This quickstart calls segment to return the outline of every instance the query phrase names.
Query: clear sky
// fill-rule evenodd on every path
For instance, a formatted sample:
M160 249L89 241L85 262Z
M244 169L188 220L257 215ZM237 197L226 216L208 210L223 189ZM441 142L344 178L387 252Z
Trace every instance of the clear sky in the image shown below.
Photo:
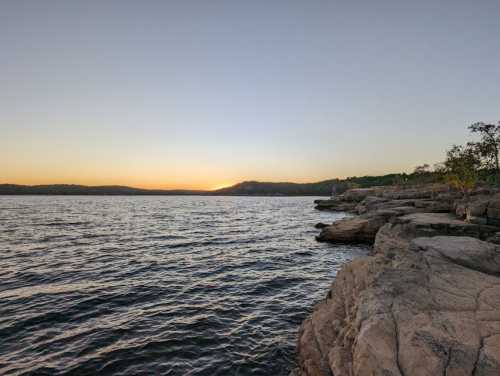
M251 179L271 181L315 181L335 177L408 171L418 164L442 161L446 147L468 140L467 125L475 121L500 121L500 0L403 1L227 0L99 1L4 0L0 4L0 182L35 184L43 183L120 184L144 187L181 188L213 188Z

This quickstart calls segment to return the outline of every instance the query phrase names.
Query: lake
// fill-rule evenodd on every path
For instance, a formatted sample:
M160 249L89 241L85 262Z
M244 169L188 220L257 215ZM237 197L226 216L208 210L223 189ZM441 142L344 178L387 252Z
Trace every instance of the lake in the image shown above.
M185 196L0 196L0 374L19 375L287 375L294 365L294 355L298 328L315 303L322 299L341 265L366 253L366 248L355 246L335 246L315 241L314 223L334 221L344 215L313 210L313 197L207 197Z

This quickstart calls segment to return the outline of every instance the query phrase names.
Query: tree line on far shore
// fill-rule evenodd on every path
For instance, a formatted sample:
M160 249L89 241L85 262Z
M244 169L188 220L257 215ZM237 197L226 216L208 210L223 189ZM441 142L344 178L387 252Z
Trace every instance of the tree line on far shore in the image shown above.
M500 186L500 169L499 162L500 140L500 122L496 124L477 122L468 127L472 134L478 135L479 141L471 141L463 145L453 145L446 153L445 161L432 166L425 164L416 167L412 173L396 173L379 176L373 176L349 177L345 179L333 179L312 183L267 182L249 181L238 183L233 186L213 191L151 190L117 186L92 187L73 185L54 185L26 186L10 184L0 184L0 195L36 194L79 195L85 194L110 195L187 195L305 195L326 196L332 193L340 194L350 188L364 188L376 186L401 185L414 185L434 183L446 183L467 197L474 188L480 185L495 186Z

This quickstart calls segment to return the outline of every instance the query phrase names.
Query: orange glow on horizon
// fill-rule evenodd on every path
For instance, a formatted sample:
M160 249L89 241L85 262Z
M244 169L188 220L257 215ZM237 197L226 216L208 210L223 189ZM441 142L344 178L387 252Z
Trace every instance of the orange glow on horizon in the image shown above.
M212 190L217 190L230 187L234 185L235 184L237 183L226 183L224 184L220 184L213 187L212 186Z
M5 180L1 179L0 184L12 184L33 186L40 185L58 185L62 184L67 185L98 186L125 186L133 188L157 190L200 190L204 191L215 190L233 185L231 184L225 184L221 185L215 184L172 184L131 181L117 181L101 179L90 180L72 179L27 179Z
M288 179L272 178L259 178L253 177L236 179L233 183L224 182L226 183L191 181L188 179L184 182L179 181L163 182L148 179L130 178L126 179L98 178L88 179L84 177L69 177L48 178L20 177L7 178L3 177L0 184L14 184L34 186L39 185L56 185L61 184L91 186L124 186L141 189L176 190L194 190L209 191L227 188L244 181L279 182L309 183L331 179L331 177L317 178Z
M13 152L8 158L0 160L0 184L40 185L69 184L92 186L105 186L116 185L147 189L178 190L202 190L209 191L225 188L244 181L310 183L350 176L381 175L391 172L399 172L410 169L401 161L389 167L366 166L361 170L356 160L348 159L333 170L328 163L312 166L284 163L275 168L260 163L253 165L241 167L235 164L226 162L214 163L208 166L199 162L185 159L176 163L168 161L164 163L142 157L130 158L110 161L104 158L75 158L71 155L62 156L45 154L43 159L32 153L19 154L16 159Z

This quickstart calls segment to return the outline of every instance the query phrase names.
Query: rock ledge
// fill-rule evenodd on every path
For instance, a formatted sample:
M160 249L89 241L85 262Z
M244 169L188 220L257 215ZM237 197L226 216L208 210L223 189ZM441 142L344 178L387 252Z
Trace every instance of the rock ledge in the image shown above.
M363 214L337 222L322 229L320 240L339 242L374 242L373 254L344 265L323 301L317 304L313 312L303 323L299 331L298 346L298 367L292 374L302 376L500 376L500 246L494 243L500 239L494 209L500 206L500 198L480 198L466 205L448 201L442 205L437 203L423 205L407 202L402 206L378 192L377 198L363 197ZM411 200L410 194L396 194L396 200ZM465 221L455 215L460 210L466 220L469 216L475 220Z

